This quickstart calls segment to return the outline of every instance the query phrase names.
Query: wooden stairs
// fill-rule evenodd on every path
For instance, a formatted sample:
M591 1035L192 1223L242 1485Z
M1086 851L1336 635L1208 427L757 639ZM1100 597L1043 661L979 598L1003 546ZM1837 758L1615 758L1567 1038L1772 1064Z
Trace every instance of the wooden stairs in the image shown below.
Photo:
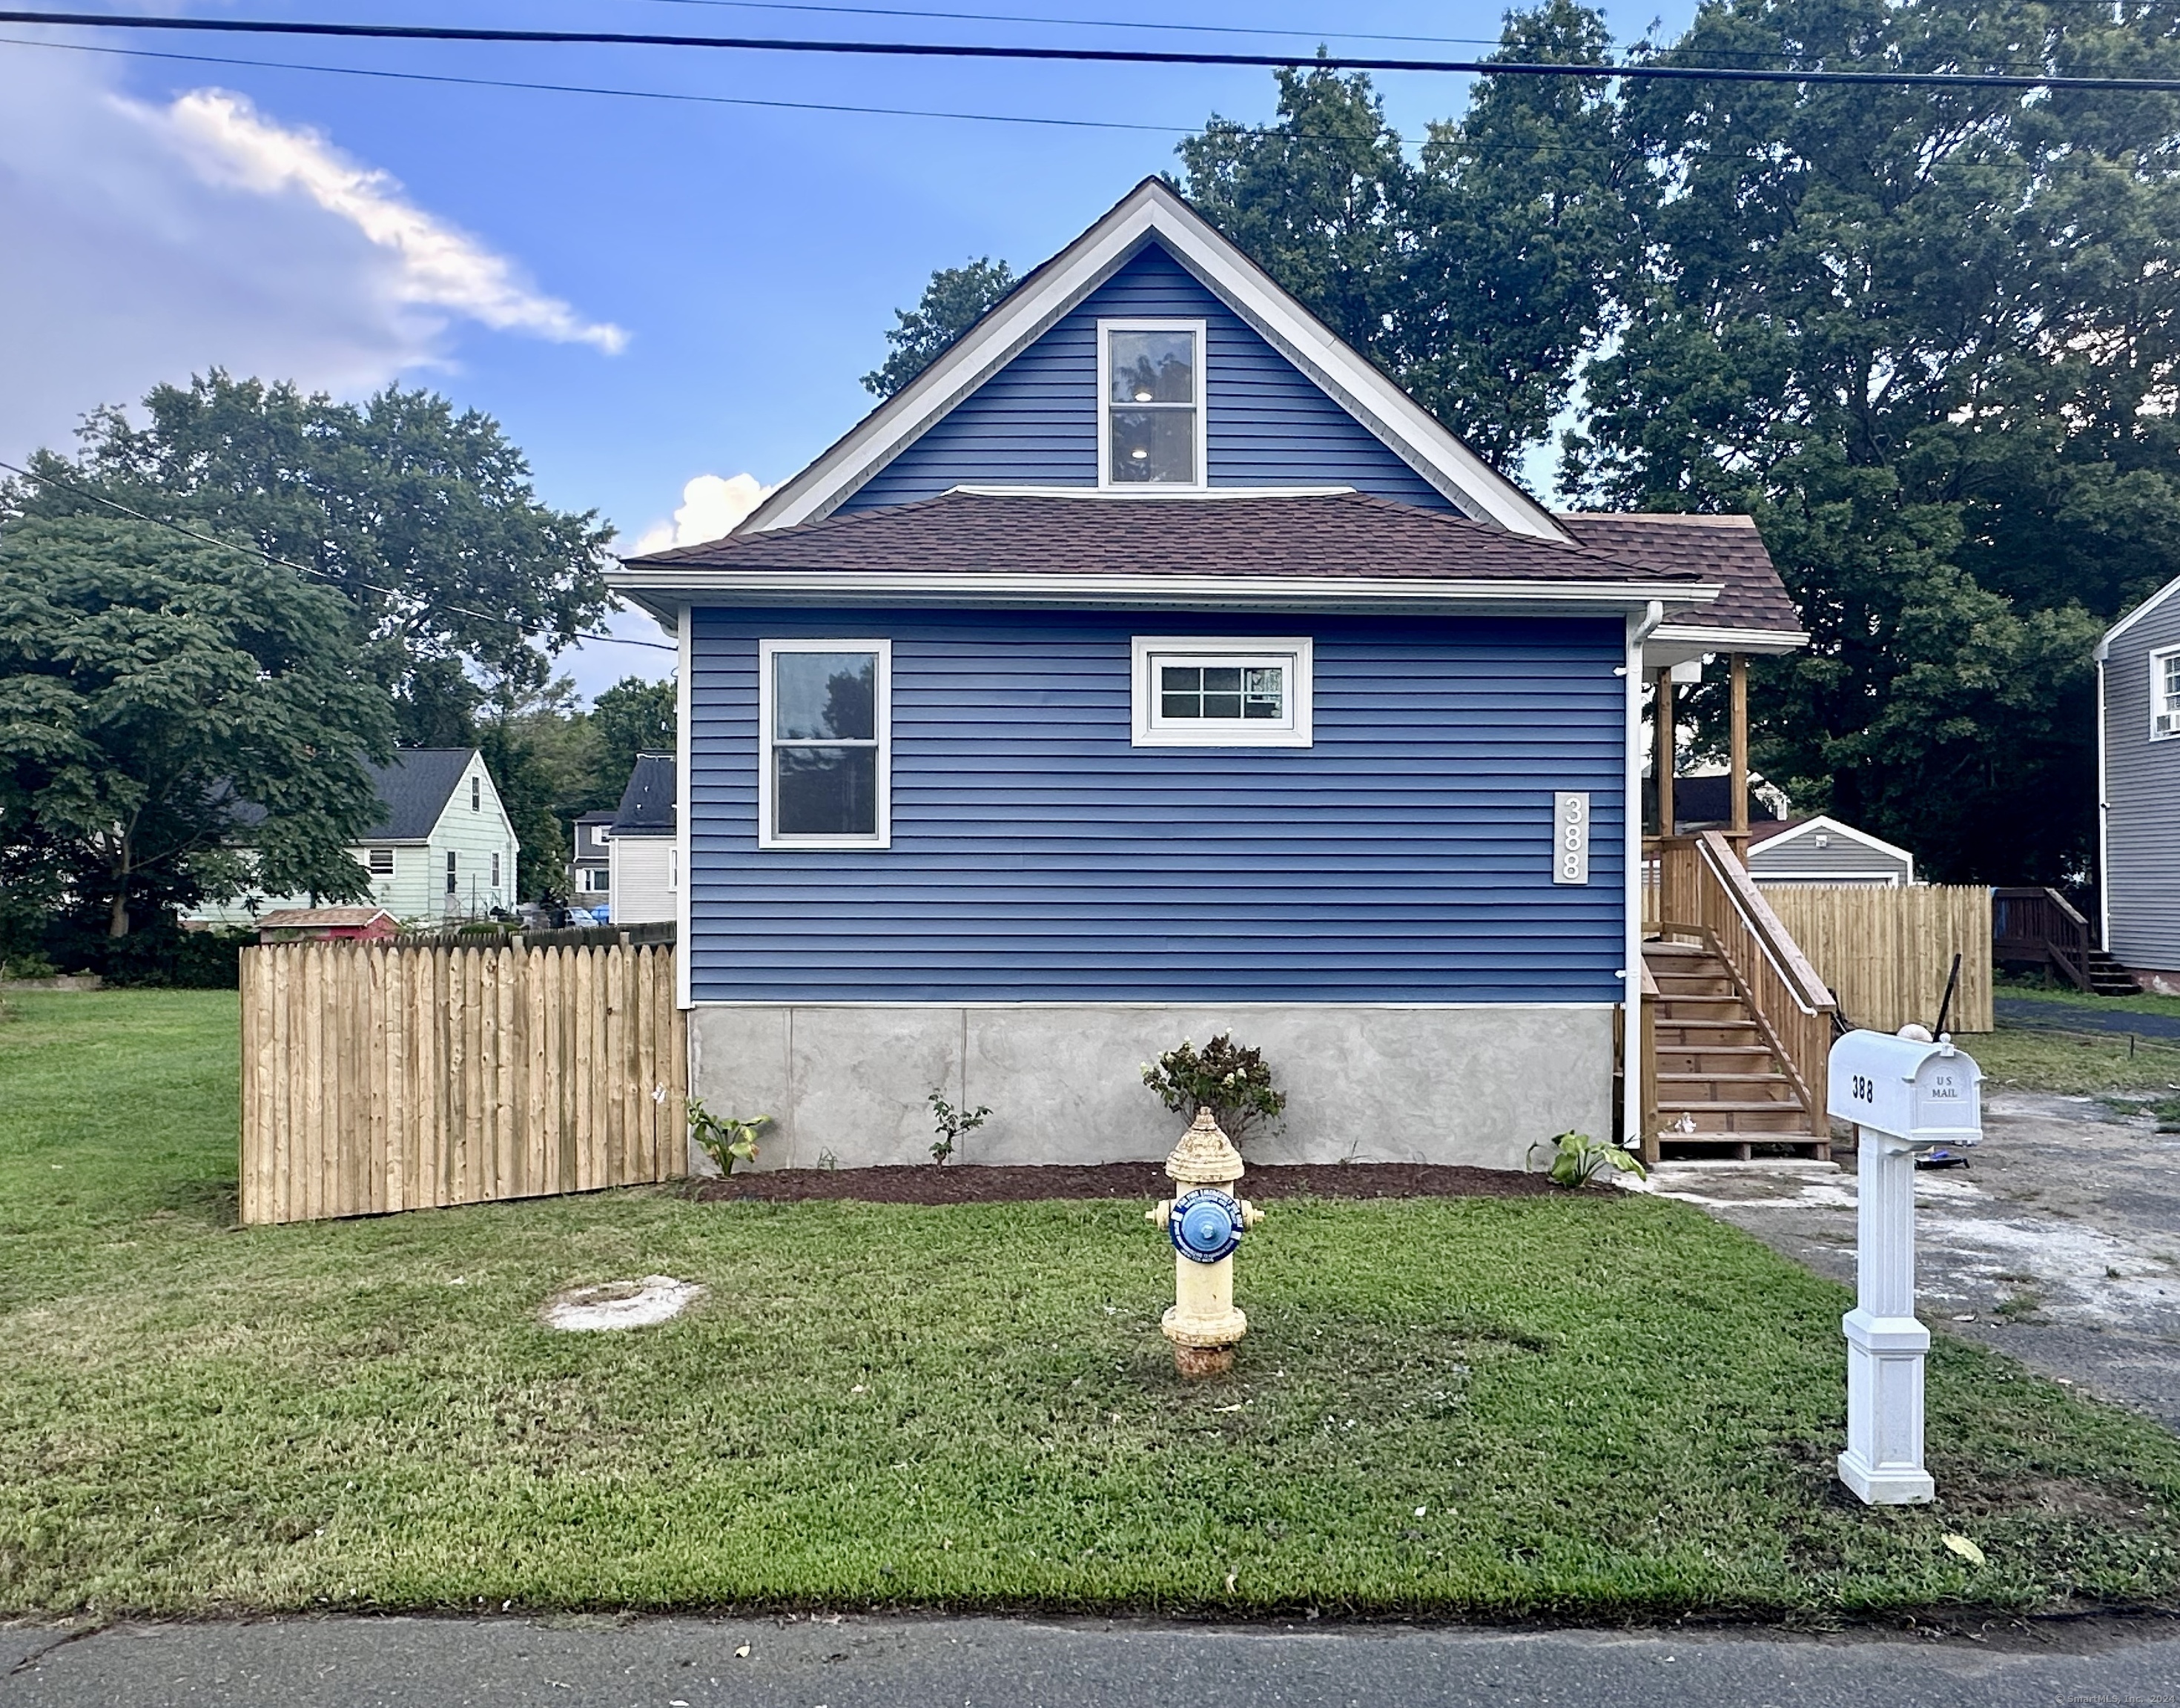
M1654 1007L1656 1140L1661 1155L1750 1159L1758 1155L1830 1157L1829 1121L1822 1111L1808 1107L1792 1076L1737 988L1726 964L1713 950L1702 945L1654 940L1643 945L1644 962L1657 994L1645 999Z

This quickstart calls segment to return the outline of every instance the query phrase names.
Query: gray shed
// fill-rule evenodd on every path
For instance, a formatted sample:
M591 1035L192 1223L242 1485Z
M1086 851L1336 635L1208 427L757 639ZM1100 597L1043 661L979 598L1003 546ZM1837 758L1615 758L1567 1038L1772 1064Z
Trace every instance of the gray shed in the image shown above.
M2164 986L2180 980L2180 579L2157 591L2108 631L2097 649L2102 931L2106 950L2124 966Z
M1860 884L1900 887L1914 883L1913 857L1908 851L1826 816L1752 826L1747 857L1749 874L1757 882Z

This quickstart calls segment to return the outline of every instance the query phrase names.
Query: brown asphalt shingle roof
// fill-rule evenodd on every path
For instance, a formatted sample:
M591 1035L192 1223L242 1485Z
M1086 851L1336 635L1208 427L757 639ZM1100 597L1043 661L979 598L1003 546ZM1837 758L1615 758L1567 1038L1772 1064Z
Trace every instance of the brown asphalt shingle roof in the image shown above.
M630 567L870 573L1034 574L1537 580L1703 582L1713 579L1696 563L1632 561L1597 550L1514 534L1492 524L1358 493L1193 499L1121 499L954 492L915 503L834 516L794 528L748 534L626 560Z
M1669 612L1668 620L1682 619L1705 626L1781 632L1801 631L1803 624L1751 519L1742 516L1594 513L1561 513L1555 519L1583 545L1627 563L1660 569L1679 568L1696 572L1700 579L1724 585L1715 603Z

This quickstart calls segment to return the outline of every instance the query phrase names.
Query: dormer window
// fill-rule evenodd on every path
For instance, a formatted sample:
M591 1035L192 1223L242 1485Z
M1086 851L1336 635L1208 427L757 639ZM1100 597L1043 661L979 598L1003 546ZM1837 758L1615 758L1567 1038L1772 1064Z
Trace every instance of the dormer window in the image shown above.
M1205 439L1203 357L1206 327L1202 321L1100 321L1101 439L1100 486L1109 487L1151 486L1201 487L1204 483Z

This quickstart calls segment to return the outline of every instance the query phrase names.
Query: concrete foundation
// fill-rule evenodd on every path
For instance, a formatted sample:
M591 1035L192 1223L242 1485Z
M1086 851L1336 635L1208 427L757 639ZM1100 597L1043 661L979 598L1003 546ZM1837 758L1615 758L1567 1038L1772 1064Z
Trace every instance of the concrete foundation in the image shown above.
M1164 1158L1183 1123L1140 1083L1142 1066L1185 1038L1201 1045L1221 1030L1263 1051L1290 1100L1281 1127L1251 1137L1246 1152L1252 1162L1415 1162L1521 1169L1530 1145L1572 1128L1603 1137L1611 1132L1614 1010L1609 1005L1432 1007L1305 1004L1197 1008L1182 1005L1074 1003L969 1006L700 1004L690 1013L691 1088L716 1114L775 1118L761 1150L760 1167L928 1163L934 1132L926 1098L935 1089L961 1107L990 1106L993 1116L955 1150L955 1161L992 1164L1077 1164Z

